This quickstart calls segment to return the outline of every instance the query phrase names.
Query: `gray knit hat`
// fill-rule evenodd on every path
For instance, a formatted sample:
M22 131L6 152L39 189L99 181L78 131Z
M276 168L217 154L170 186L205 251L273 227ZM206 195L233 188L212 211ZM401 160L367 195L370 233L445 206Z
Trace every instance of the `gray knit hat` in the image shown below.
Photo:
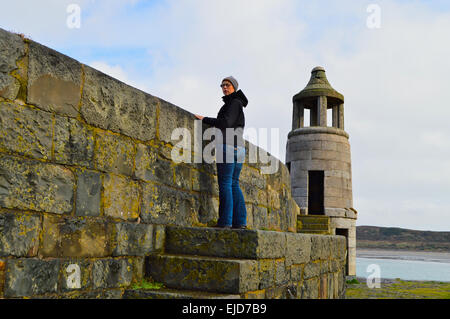
M234 77L230 76L225 78L222 80L222 82L225 81L225 80L230 82L233 86L235 91L239 90L238 89L238 82Z

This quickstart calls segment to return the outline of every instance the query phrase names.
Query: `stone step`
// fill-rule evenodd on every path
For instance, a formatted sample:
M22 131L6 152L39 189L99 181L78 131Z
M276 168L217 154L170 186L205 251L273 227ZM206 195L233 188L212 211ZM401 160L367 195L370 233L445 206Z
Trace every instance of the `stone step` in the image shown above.
M324 235L331 235L331 231L319 230L300 229L299 229L298 228L297 233L309 234Z
M321 230L328 231L330 227L328 224L303 224L300 222L298 222L297 225L297 229L300 230L300 229L305 230L305 229L310 230Z
M218 257L248 259L275 258L279 258L283 257L285 252L286 234L283 232L256 230L250 230L228 229L205 227L192 227L166 226L165 252L169 253L178 254L197 255Z
M224 293L238 294L258 289L259 280L258 275L258 265L256 260L248 260L199 256L167 254L159 254L147 256L145 262L145 275L154 281L163 283L165 287L176 289L180 289Z
M215 293L194 291L190 290L164 289L127 289L122 296L122 299L239 299L241 298L239 294L221 294Z
M328 224L331 222L328 216L307 215L298 215L297 217L297 221L302 222L302 224Z

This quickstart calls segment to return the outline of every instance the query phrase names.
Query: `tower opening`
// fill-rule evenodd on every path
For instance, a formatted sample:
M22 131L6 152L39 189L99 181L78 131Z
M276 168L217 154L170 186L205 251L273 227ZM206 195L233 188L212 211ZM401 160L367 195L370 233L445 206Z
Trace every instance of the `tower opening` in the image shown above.
M327 125L328 127L332 127L333 125L333 110L332 108L328 108L327 111Z
M345 237L346 239L346 247L348 247L348 240L349 230L347 229L340 228L336 228L336 235L340 235ZM347 251L346 262L346 275L349 275L349 261L350 255Z
M311 126L310 123L310 110L307 108L305 108L304 111L304 127L308 127Z
M308 171L308 215L324 215L325 212L324 207L324 171Z

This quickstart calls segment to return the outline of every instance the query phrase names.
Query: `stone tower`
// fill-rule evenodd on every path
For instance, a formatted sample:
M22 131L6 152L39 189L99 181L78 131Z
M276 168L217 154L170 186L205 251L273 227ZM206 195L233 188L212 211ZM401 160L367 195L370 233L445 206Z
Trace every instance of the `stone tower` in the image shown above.
M293 109L292 130L288 135L286 158L286 163L290 172L293 197L300 207L299 226L297 231L305 232L344 235L347 239L348 254L347 259L347 275L356 275L356 211L353 207L350 146L348 141L349 135L344 130L344 96L333 89L327 79L324 68L317 67L312 70L310 79L306 87L293 97ZM305 116L309 114L309 126L305 126ZM320 228L324 220L327 228ZM328 125L327 117L331 117L330 122L331 126Z

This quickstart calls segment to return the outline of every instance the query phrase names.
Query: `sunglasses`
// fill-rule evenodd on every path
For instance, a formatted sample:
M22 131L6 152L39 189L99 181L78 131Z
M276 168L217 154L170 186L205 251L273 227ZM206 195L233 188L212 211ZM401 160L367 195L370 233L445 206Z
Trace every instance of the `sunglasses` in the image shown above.
M224 83L219 86L222 88L232 86L232 85L228 83Z

